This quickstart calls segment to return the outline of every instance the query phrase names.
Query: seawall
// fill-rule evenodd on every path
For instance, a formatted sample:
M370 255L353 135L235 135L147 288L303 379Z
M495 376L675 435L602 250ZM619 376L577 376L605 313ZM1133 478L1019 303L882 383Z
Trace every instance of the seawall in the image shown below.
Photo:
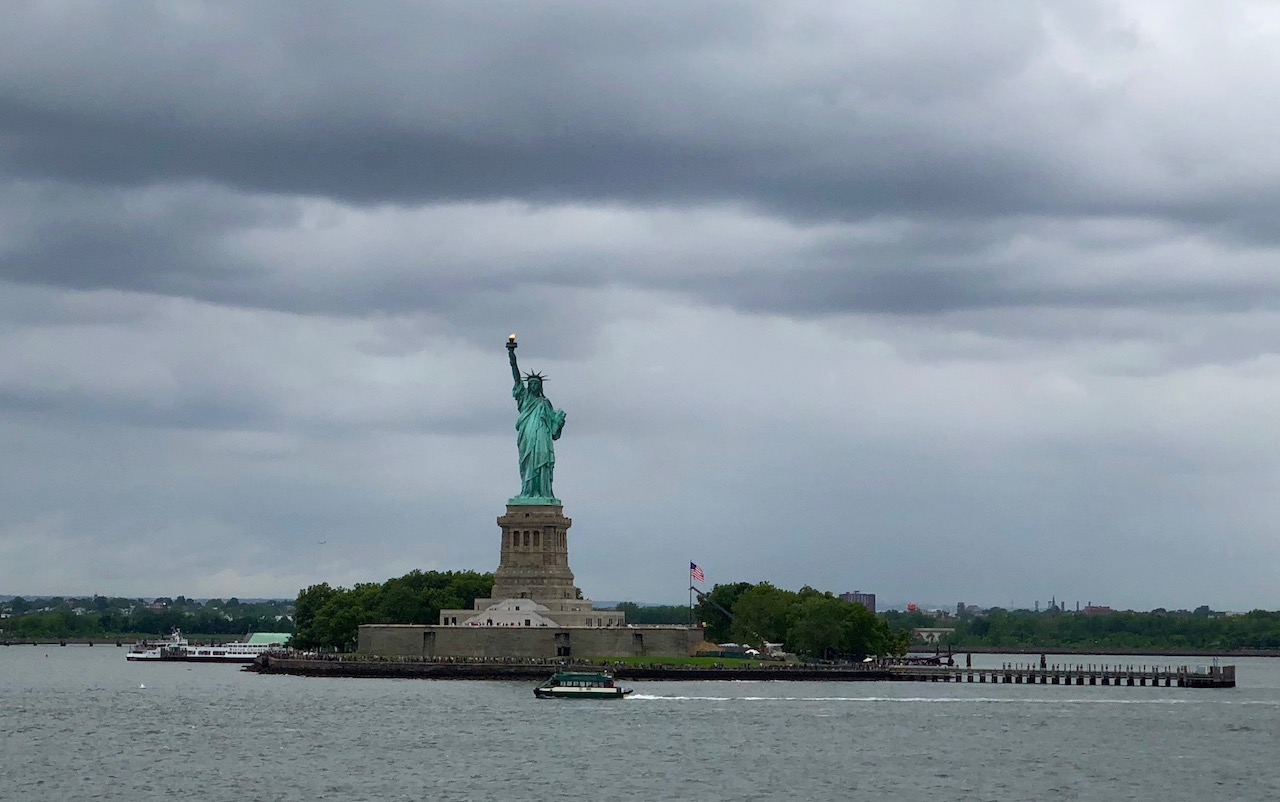
M569 670L594 671L607 670L619 679L651 681L764 680L801 681L878 681L891 679L890 671L880 667L858 668L824 668L788 665L765 667L724 668L693 666L564 663L556 662L422 661L372 658L359 656L315 659L263 655L244 669L255 673L324 677L376 678L409 678L447 680L497 680L524 681L545 679L556 671Z

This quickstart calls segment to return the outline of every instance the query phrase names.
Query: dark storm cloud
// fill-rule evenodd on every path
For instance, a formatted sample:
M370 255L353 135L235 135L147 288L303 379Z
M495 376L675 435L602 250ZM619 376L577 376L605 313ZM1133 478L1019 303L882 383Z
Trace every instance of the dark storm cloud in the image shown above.
M19 283L62 287L78 290L110 289L141 293L233 300L254 277L257 268L227 259L219 249L220 240L233 232L283 224L296 216L296 204L286 201L267 202L204 184L121 189L50 182L15 182L0 185L0 277ZM71 313L82 314L86 311L76 307Z
M1110 84L1126 79L1129 57L1146 45L1123 10L1086 4L1072 11L1031 4L864 4L652 4L525 3L383 3L375 10L337 4L27 5L8 12L0 86L0 145L5 173L15 177L109 184L209 181L251 192L316 195L357 203L519 199L663 203L743 202L797 217L859 218L876 214L976 215L1127 210L1127 214L1210 215L1220 206L1240 207L1226 187L1198 196L1177 185L1177 175L1206 169L1178 145L1141 147L1112 131L1116 122L1143 113ZM1049 56L1053 47L1079 50L1104 66L1103 92ZM1134 151L1133 163L1118 170L1100 156L1111 145Z
M864 313L899 315L925 315L1004 308L1109 309L1157 308L1225 312L1280 308L1280 288L1275 282L1259 281L1228 287L1210 277L1185 286L1160 286L1149 283L1112 283L1105 286L1084 288L1057 286L1046 280L1020 281L1001 271L887 265L882 269L833 268L806 271L800 276L750 274L715 280L691 279L684 283L691 293L709 303L719 302L738 309L790 315L816 316Z
M1275 308L1280 290L1268 274L1220 259L1179 278L1159 269L1160 249L1178 230L1122 219L1097 232L1087 220L1077 224L1027 217L973 223L948 219L906 222L892 217L854 225L798 226L786 221L732 222L732 209L699 216L631 208L607 213L506 205L316 212L294 199L245 196L213 186L84 189L49 183L0 189L0 276L18 284L156 294L246 308L340 316L424 314L444 318L482 339L492 336L469 323L516 312L523 326L551 330L561 325L561 307L578 294L614 286L676 292L705 303L758 312L820 317L856 313L919 315L1002 308L1247 310ZM1095 258L1111 260L1106 273L1082 282L1072 265ZM548 240L547 232L578 228L582 236ZM1030 236L1040 244L1011 254L1010 249ZM596 316L584 305L576 315L585 323ZM307 218L333 215L320 229Z
M385 278L359 276L360 264L341 264L348 274L340 283L300 282L282 274L281 265L247 260L229 251L228 239L266 227L296 227L299 205L287 199L269 201L239 195L217 187L86 188L45 182L38 185L17 184L0 193L0 277L19 283L87 290L109 289L195 299L230 305L313 313L356 313L446 307L464 297L500 288L504 277L458 276L451 291L430 276L419 276L415 286L386 286Z
M111 288L310 314L435 312L455 317L509 303L513 293L608 285L676 291L754 311L809 315L873 312L919 314L1020 305L1091 308L1132 305L1238 308L1275 303L1271 287L1205 276L1171 289L1124 274L1086 287L1060 281L1050 255L1030 256L1020 265L1000 264L991 254L1040 220L1155 219L1233 245L1276 241L1280 194L1262 178L1275 169L1273 144L1256 154L1257 169L1244 171L1229 152L1206 149L1196 108L1162 101L1159 81L1178 77L1135 6L978 5L670 4L636 8L571 3L383 3L377 13L340 4L32 5L16 6L0 39L0 172L12 180L0 250L0 274L12 280L84 289ZM738 254L736 270L706 271L708 255L693 248L670 252L666 271L634 263L636 245L654 251L663 233L585 258L576 244L485 262L482 242L471 259L381 253L385 245L371 238L358 253L312 254L309 269L285 269L298 255L243 253L236 241L267 228L300 235L298 195L377 209L452 202L613 205L634 210L722 205L808 225L815 221L910 222L909 239L871 244L833 231L795 248L766 242L762 255ZM1263 121L1264 110L1237 105L1236 122ZM1247 128L1239 128L1240 146L1258 146ZM1147 77L1140 58L1163 66Z

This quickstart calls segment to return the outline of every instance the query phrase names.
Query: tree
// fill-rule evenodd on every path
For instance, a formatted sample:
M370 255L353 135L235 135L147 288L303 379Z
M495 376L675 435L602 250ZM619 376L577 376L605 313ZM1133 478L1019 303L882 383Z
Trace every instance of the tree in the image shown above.
M715 585L710 592L702 595L694 610L695 620L702 623L705 628L705 636L707 640L717 643L728 641L732 636L730 617L724 611L732 612L739 597L754 586L746 581L732 584Z
M847 654L847 637L849 617L848 603L833 597L819 596L810 597L799 603L792 628L786 642L788 647L796 652L830 659L840 654Z
M315 625L320 645L335 648L341 651L353 650L358 640L358 628L360 624L376 622L376 607L383 587L376 583L362 583L349 590L340 590L329 599L317 614Z
M327 583L311 586L300 592L295 603L296 633L292 642L300 648L335 648L341 650L353 648L357 643L359 625L371 623L403 623L436 624L442 609L469 609L477 598L488 597L492 590L493 578L491 574L480 574L472 571L444 572L414 570L401 577L389 579L384 583L361 583L350 589L330 587Z
M624 613L628 623L637 624L685 624L689 621L690 612L688 607L683 605L656 605L642 606L629 602L623 602L616 605L615 609Z
M325 582L300 591L295 602L295 634L292 642L296 647L305 649L319 647L321 643L320 633L317 629L317 619L321 611L330 600L341 591L332 588Z
M732 609L735 618L731 630L734 638L741 642L759 644L763 641L784 642L791 625L795 603L798 598L796 593L780 589L767 582L763 582L740 594Z
M468 608L472 607L476 598L487 598L491 596L494 580L492 573L481 573L473 571L460 571L452 573L447 588L451 594L463 601L461 607Z
M907 635L893 632L885 622L860 604L846 602L828 593L820 594L815 592L798 602L794 615L794 621L787 644L789 648L799 653L818 657L858 659L868 655L904 654L908 643Z
M874 655L878 656L906 654L909 643L909 635L904 632L894 632L884 619L878 617L863 605L852 603L846 615L844 648L850 656Z

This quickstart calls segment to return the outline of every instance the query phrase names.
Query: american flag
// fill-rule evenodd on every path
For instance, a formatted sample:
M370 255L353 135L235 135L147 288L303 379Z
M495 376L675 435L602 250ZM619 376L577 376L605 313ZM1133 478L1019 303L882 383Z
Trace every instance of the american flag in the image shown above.
M690 562L690 574L692 582L705 583L705 576L703 571L696 563Z

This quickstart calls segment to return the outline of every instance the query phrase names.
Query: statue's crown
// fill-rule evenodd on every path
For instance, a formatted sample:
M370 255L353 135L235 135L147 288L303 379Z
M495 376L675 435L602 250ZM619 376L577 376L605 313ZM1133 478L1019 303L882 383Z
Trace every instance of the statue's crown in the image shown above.
M531 379L537 379L541 382L545 382L547 377L538 372L529 372L525 374L525 380L527 381Z

